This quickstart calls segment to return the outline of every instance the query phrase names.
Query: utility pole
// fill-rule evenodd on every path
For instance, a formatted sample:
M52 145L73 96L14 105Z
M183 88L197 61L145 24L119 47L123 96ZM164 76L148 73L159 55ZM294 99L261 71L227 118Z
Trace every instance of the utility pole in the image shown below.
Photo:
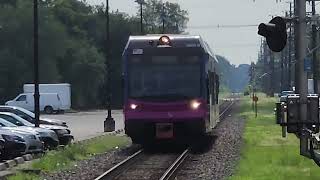
M267 53L268 51L266 42L264 39L263 44L263 57L264 67L263 65L264 69L264 73L265 73L269 72L268 67L269 66L268 62L269 64L268 59L268 53ZM268 78L264 78L263 82L264 86L264 91L268 96Z
M140 25L141 35L145 34L144 33L143 24L143 5L141 1L140 6Z
M319 69L317 55L317 51L315 51L312 53L313 61L313 75L314 89L314 93L317 94L318 94L318 86L319 72L318 74ZM316 48L317 44L317 27L315 23L312 23L312 49ZM316 13L315 1L312 1L312 15L313 17L317 14Z
M166 33L165 32L165 5L163 2L162 13L162 34Z
M280 65L281 74L280 77L281 75L280 80L281 82L280 87L281 91L284 90L284 53L282 50L281 54Z
M299 110L299 115L300 123L304 123L307 122L307 73L304 69L304 63L306 56L306 51L307 47L306 36L307 35L306 31L307 27L306 14L306 0L296 0L296 14L298 18L297 23L296 21L297 26L296 27L297 31L295 32L297 36L296 43L296 57L298 68L298 77L299 89L298 91L300 95ZM300 154L309 157L308 145L308 141L307 139L302 132L300 132L301 136L300 141ZM302 127L303 130L306 127Z
M105 54L106 74L107 78L106 76L105 84L107 92L106 94L107 98L106 97L107 103L107 117L104 122L104 132L111 132L115 130L115 122L113 118L112 119L111 102L111 67L110 44L110 28L109 9L109 0L106 0L106 35Z
M271 68L270 83L270 92L269 90L270 94L270 97L274 97L274 84L275 86L274 79L275 72L274 61L274 53L270 50L269 49L270 57L270 64Z
M39 116L40 118L40 110L39 101L40 97L39 90L39 71L38 52L38 0L34 0L34 89L34 103L35 121L35 127L39 127L40 123Z
M145 1L143 0L138 0L134 1L137 2L140 6L140 27L141 35L145 34L144 33L143 22L143 6L145 3Z
M288 42L289 40L288 47L288 83L289 87L288 91L289 90L292 88L291 71L292 55L292 23L290 20L289 25L289 35ZM292 4L290 1L290 18L292 18Z
M250 76L250 80L252 92L252 110L254 110L254 102L255 92L254 77L255 66L253 62L251 62Z
M294 83L295 85L295 93L299 94L297 93L301 92L299 91L300 87L299 80L299 74L300 74L299 70L299 65L298 60L299 62L298 55L298 50L299 52L298 45L298 36L299 38L298 31L298 22L297 20L294 24L294 41L295 63L295 73L294 71L295 79ZM295 17L299 17L298 10L297 11L298 4L297 6L299 0L294 0L294 15ZM304 1L306 0L302 0Z

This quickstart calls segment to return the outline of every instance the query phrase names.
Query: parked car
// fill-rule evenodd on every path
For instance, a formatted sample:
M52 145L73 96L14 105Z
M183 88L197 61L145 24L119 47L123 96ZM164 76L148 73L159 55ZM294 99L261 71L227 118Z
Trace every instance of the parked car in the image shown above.
M65 127L61 126L52 125L40 124L40 128L44 128L45 129L54 131L57 137L58 137L59 143L61 145L66 145L70 143L74 138L73 137L70 133L71 133L71 131ZM1 112L1 109L0 112L0 118L2 118L6 119L12 123L18 126L23 126L34 127L35 125L24 119L13 113ZM50 139L50 142L54 143L53 145L56 143L51 141L54 139Z
M57 135L54 131L47 128L38 127L40 128L34 127L34 125L16 115L12 113L4 112L0 112L0 118L1 118L19 127L20 129L25 130L29 132L34 132L39 134L40 136L39 135L40 140L44 142L44 145L45 149L49 149L50 150L56 148L59 144L59 140Z
M0 119L0 126L2 130L8 130L17 135L21 135L22 137L22 138L26 144L26 148L24 152L22 153L39 153L44 151L44 146L43 142L42 142L39 137L41 135L35 132L29 131L22 129L15 125L1 118ZM23 142L19 137L14 137L17 138L12 140L17 140ZM10 137L6 138L3 139L10 141Z
M32 112L22 108L13 106L0 106L0 112L10 112L15 114L28 121L33 124L35 124L35 114ZM68 127L65 121L58 120L54 119L44 118L40 117L40 124L56 125L61 126Z
M279 95L279 101L282 102L286 102L287 100L287 96L291 94L294 94L294 91L282 91Z
M9 130L0 128L0 133L1 141L0 139L1 146L4 148L1 148L1 159L7 159L11 157L16 156L23 154L25 154L26 150L26 142L21 134L12 132Z

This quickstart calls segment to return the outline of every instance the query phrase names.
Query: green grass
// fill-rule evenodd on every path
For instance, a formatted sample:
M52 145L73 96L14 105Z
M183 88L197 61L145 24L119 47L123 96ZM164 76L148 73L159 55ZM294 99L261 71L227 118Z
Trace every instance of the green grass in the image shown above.
M241 153L241 158L235 173L229 180L303 180L311 180L315 179L316 180L320 179L320 169L313 161L302 156L300 156L299 149L299 142L295 135L289 134L287 138L281 138L281 127L275 124L275 116L273 110L275 106L276 98L266 98L265 95L259 94L258 110L259 110L258 116L256 119L252 109L250 98L248 97L243 98L241 110L241 116L247 120L244 135L244 144Z
M62 150L56 151L51 151L37 161L33 162L29 168L35 169L47 172L52 172L71 167L76 161L87 159L92 156L98 154L106 152L118 147L122 147L130 142L128 139L129 138L117 136L105 136L96 138L87 143L75 144L68 146ZM7 178L10 180L22 180L29 179L27 180L39 179L39 177L35 175L30 174L18 173L17 175Z
M23 173L19 173L14 176L9 177L8 179L11 180L37 180L41 179L36 175Z

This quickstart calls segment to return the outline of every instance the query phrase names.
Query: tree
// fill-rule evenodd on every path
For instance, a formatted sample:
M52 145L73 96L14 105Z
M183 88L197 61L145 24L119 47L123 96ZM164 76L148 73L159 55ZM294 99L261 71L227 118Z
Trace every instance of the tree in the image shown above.
M72 90L72 105L76 108L95 108L105 104L105 96L104 80L106 75L105 70L105 62L106 28L105 7L101 5L97 6L92 6L81 0L47 0L39 2L39 49L40 83L70 83ZM21 92L23 83L33 83L33 2L22 0L0 0L0 21L2 28L0 31L0 82L3 86L0 87L0 104L12 98ZM122 101L122 75L121 58L122 52L130 35L135 35L140 33L139 22L139 17L129 15L117 11L110 13L110 29L111 35L110 44L112 75L112 95L113 106L121 107ZM166 12L165 15L166 33L178 33L182 32L188 19L186 11L180 9L179 4L167 3L165 5ZM158 1L150 0L146 10L146 19L149 23L146 33L159 33L162 22L160 18L161 14L162 4ZM157 13L152 12L152 8L157 8ZM153 15L153 19L149 19L149 15Z
M179 4L167 2L163 4L161 1L157 0L148 0L144 6L143 11L144 9L144 20L146 24L146 26L147 32L152 33L162 33L162 26L164 21L165 28L163 32L168 33L178 34L184 32L187 23L189 19L188 18L188 13L186 10L182 10Z

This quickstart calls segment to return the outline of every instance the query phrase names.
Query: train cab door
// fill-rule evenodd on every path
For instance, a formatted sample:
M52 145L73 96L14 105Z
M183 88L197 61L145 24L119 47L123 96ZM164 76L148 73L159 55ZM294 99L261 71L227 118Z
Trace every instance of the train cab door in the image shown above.
M215 91L215 109L216 123L219 123L220 121L220 114L219 103L219 99L220 79L218 74L214 73L215 77L214 87Z
M216 122L215 105L215 93L214 86L215 78L214 73L209 71L209 95L210 93L209 97L210 105L209 111L210 115L210 129L212 129L216 126Z

